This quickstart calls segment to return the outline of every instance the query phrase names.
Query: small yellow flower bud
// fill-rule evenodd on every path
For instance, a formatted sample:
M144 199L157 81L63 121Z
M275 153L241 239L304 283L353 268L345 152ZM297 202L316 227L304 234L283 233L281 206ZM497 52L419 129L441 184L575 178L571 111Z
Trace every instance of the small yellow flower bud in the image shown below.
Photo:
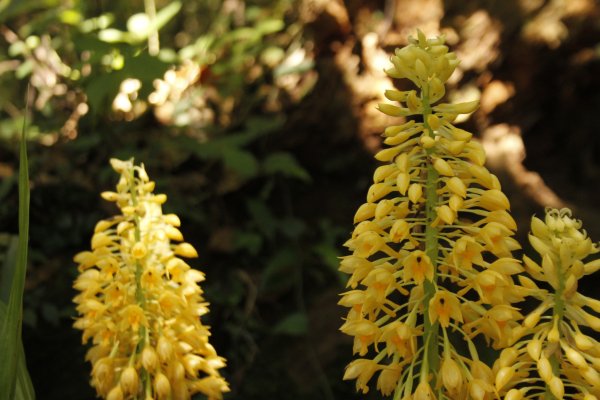
M380 161L384 162L388 162L394 159L398 154L400 150L398 147L392 147L390 148L386 148L381 150L375 154L375 158Z
M431 129L436 130L440 127L440 119L434 114L429 114L427 118L427 122Z
M166 202L167 200L167 196L164 194L159 194L155 195L149 199L151 201L158 204L162 204Z
M538 361L539 360L542 353L542 342L538 339L531 339L527 345L527 353L529 353L529 357L531 357L534 361Z
M449 204L447 205L451 208L450 209L456 212L457 212L463 207L464 203L464 202L460 196L456 195L452 195L449 200Z
M369 189L367 196L367 202L372 203L377 201L385 196L390 193L393 189L391 185L386 183L377 183L372 185Z
M198 257L198 254L194 247L190 244L186 242L184 242L175 246L174 253L177 255L189 258L194 258Z
M389 368L384 368L379 375L377 382L377 388L381 391L384 396L388 396L394 391L396 387L402 371L402 369L398 367L391 367Z
M422 186L418 183L414 183L409 186L408 191L408 197L411 202L415 204L419 202L423 194Z
M442 363L440 371L442 379L442 382L445 388L452 393L457 393L461 391L464 379L463 372L456 361L449 357L445 357Z
M513 367L509 366L507 366L500 368L500 369L496 374L495 383L495 387L497 391L500 391L504 386L510 382L513 377L515 373L515 371Z
M160 400L166 399L170 397L171 393L171 386L168 379L164 374L160 372L155 375L154 380L154 389L157 396Z
M141 242L136 242L134 246L132 247L131 254L134 259L141 259L146 256L147 252L147 249L145 245Z
M119 173L123 173L125 169L126 169L130 168L132 164L131 161L124 161L114 158L112 158L109 160L112 167L115 171Z
M445 176L452 177L455 175L453 170L451 166L446 161L441 158L436 158L433 165L437 172L441 175Z
M162 335L158 340L156 349L160 360L162 361L160 362L168 362L172 357L174 353L173 352L173 347L170 341L164 337Z
M410 177L408 173L399 173L397 176L396 183L397 189L400 194L405 195L408 189L410 182Z
M93 235L91 242L91 246L92 250L95 250L99 248L104 247L112 243L113 242L111 238L104 233L100 232Z
M124 394L120 386L115 386L108 394L106 398L106 400L123 400L124 398Z
M449 190L459 196L463 198L465 198L467 193L467 188L465 184L460 178L456 177L452 177L446 181L446 184Z
M452 155L457 156L461 154L465 147L466 143L465 141L464 141L455 140L450 142L447 146L448 150Z
M501 210L506 210L510 208L510 203L506 196L500 190L492 189L484 192L478 200L479 205L484 208L490 211Z
M564 384L560 378L556 376L553 376L548 384L549 387L553 395L558 399L563 399L564 393Z
M359 208L356 213L354 217L354 222L355 224L374 217L376 208L377 208L377 204L373 203L363 203Z
M180 218L175 214L165 214L163 217L165 222L175 227L179 227L181 225Z
M380 103L378 106L379 111L383 112L383 113L393 117L406 116L409 114L409 110L404 108L384 103Z
M412 113L416 113L421 112L422 108L422 105L416 94L416 91L413 90L409 92L409 93L406 100L406 103L409 109Z
M150 346L146 346L143 350L141 356L142 365L147 371L151 373L155 371L159 364L158 356L154 348Z
M374 172L373 177L374 183L378 183L384 180L385 179L397 170L395 166L392 164L389 164L378 167Z
M133 395L137 394L139 387L139 378L136 369L132 366L127 366L123 371L120 378L120 385L123 390L124 394L129 394Z
M401 220L396 220L390 229L389 234L390 240L395 243L397 243L405 239L409 234L409 224L403 219L399 219Z
M549 360L545 356L541 355L537 362L537 366L538 372L541 378L548 384L549 384L551 380L554 376L552 371L552 367Z
M387 216L389 213L394 207L394 203L392 200L384 199L385 200L380 200L376 207L375 216L375 220L379 220Z
M524 394L522 390L516 389L514 388L507 392L507 393L504 398L504 400L521 400L524 398Z
M94 233L97 233L102 232L111 227L114 223L110 221L104 220L100 220L96 225L94 231Z
M413 395L413 400L434 400L435 396L428 382L424 381L421 381L417 387Z
M459 103L448 104L448 103L439 104L433 108L436 112L446 113L463 114L469 114L473 112L478 108L479 104L479 100L474 100L474 101Z
M424 149L429 149L435 146L436 142L435 139L425 134L420 137L420 142Z
M513 365L514 362L518 356L518 352L515 348L510 347L503 350L500 355L499 362L500 367L507 367Z
M436 212L438 217L445 223L450 225L454 222L456 218L456 214L455 213L451 208L446 205L443 205L439 207L436 207Z
M183 240L183 236L180 230L175 227L170 225L166 225L164 229L167 236L170 240L178 241L182 241Z

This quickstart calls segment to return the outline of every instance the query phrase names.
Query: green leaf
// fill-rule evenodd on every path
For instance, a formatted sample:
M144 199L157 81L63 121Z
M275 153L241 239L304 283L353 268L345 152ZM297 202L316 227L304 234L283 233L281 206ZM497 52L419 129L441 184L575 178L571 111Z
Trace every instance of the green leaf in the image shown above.
M257 24L255 29L261 33L262 35L266 35L278 32L282 30L285 26L284 22L279 19L268 19L262 21Z
M273 333L278 334L283 334L295 336L300 336L306 334L308 330L308 317L303 313L300 312L289 315L278 322L273 329Z
M20 145L19 190L19 237L16 261L13 267L10 293L5 315L0 318L0 353L2 357L2 363L0 363L0 392L9 399L15 398L15 390L18 379L17 370L19 363L21 344L21 332L22 306L27 260L29 229L29 183L27 154L25 132L25 126L23 126Z
M0 272L0 301L7 303L10 295L10 290L14 273L14 266L16 262L18 243L18 237L14 235L9 235L8 243L3 266Z
M268 174L281 174L285 176L292 177L306 182L310 182L311 178L307 171L300 165L292 154L285 152L275 152L266 157L263 161L262 166L264 172Z
M35 393L33 387L27 368L25 355L22 341L19 339L18 357L16 375L15 400L35 400ZM6 315L6 304L0 300L0 320L4 319Z
M249 178L255 176L258 171L258 162L251 152L236 148L228 148L223 153L223 162L225 166L245 178Z

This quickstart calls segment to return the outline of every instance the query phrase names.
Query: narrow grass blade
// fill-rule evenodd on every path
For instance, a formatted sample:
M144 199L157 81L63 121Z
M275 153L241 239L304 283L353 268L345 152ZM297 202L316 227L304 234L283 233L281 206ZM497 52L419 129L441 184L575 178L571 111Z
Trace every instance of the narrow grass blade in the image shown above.
M19 189L19 240L17 250L17 260L14 268L8 302L5 315L0 321L0 352L2 359L0 366L0 393L8 399L15 399L15 390L17 379L17 368L22 349L21 340L21 331L23 294L27 263L29 231L29 187L28 166L25 133L25 128L23 128L20 146Z

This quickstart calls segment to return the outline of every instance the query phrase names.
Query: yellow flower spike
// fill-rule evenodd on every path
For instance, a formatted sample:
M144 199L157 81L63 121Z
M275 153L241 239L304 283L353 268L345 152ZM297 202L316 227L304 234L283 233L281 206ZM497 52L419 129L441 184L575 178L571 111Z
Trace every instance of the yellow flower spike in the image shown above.
M519 301L534 289L517 286L512 278L522 270L510 253L520 247L512 237L517 226L507 211L510 207L508 199L501 193L499 180L483 166L485 154L482 146L472 140L472 134L452 125L459 114L473 112L479 103L438 104L446 91L444 85L458 64L456 56L445 46L443 37L428 39L420 31L406 47L396 50L391 58L392 67L386 71L392 78L408 78L417 87L405 91L387 90L385 96L397 104L382 104L378 107L385 115L410 117L384 130L384 148L374 157L385 164L376 169L365 203L355 213L355 228L350 239L344 244L352 254L341 259L340 270L350 275L347 285L352 291L343 293L339 304L349 309L341 330L354 338L354 350L362 359L351 362L344 377L357 380L357 390L367 392L370 378L378 372L377 387L385 395L393 393L399 399L432 399L439 394L440 398L456 398L491 399L494 393L494 380L490 368L481 366L471 338L481 333L496 350L504 347L523 334L517 320L523 316L509 303ZM467 336L457 333L444 340L441 333L449 328L464 331ZM472 360L460 353L466 348Z
M179 218L173 214L162 214L162 206L167 196L153 193L155 184L149 178L143 166L135 166L133 162L111 159L111 165L121 175L115 192L104 192L101 197L116 202L122 214L97 223L91 245L93 252L82 252L75 256L80 274L73 286L79 292L74 299L79 316L73 326L82 330L82 342L93 342L85 358L92 363L91 382L100 397L112 400L142 398L188 398L200 391L212 399L221 399L228 388L218 371L225 364L208 342L209 331L198 318L209 310L197 282L204 280L204 275L174 256L197 257L197 251L188 243L172 244L183 240ZM183 370L182 360L196 359L195 369Z

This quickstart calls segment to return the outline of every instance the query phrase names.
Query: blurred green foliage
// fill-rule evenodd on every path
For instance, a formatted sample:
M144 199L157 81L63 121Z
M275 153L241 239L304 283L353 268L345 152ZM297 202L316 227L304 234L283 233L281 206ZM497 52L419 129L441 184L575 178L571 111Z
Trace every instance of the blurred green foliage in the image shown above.
M216 348L230 361L226 372L234 390L229 398L265 398L265 385L274 393L288 392L291 398L318 398L331 390L307 337L310 323L307 308L326 287L341 285L337 268L337 247L343 232L321 214L298 216L297 194L308 191L313 177L291 150L286 130L288 110L310 93L316 79L311 51L298 18L298 3L292 0L248 1L225 0L108 2L75 0L9 1L0 2L0 84L4 94L0 98L0 233L8 242L16 232L16 180L17 134L25 120L31 149L31 219L30 268L25 299L25 345L33 380L44 399L82 399L94 396L87 384L89 371L77 333L71 331L71 284L76 272L70 257L84 248L96 221L115 212L98 195L116 184L107 161L110 157L135 158L145 163L160 191L168 194L170 210L181 215L185 235L201 252L201 269L207 272L206 296L212 304L209 316ZM273 382L292 360L280 356L279 345L309 346L313 369L322 379L305 387L287 375ZM33 89L28 97L24 94L28 82ZM28 101L33 105L28 112L23 105Z

